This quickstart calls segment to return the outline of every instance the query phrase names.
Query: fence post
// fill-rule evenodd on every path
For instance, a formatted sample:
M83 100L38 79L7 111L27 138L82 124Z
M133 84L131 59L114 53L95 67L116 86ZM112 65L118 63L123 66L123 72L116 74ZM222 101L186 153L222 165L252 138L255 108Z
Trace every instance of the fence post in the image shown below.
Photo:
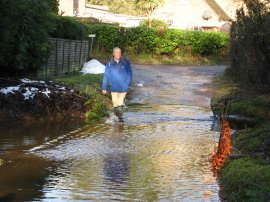
M56 41L55 45L56 43L55 47L56 45L55 51L56 49L56 55L55 58L56 56L55 61L55 76L59 75L58 74L57 72L58 62L58 39L56 39L55 43Z
M46 79L48 76L48 65L49 57L47 58L46 67Z
M62 57L62 76L64 73L64 63L65 49L65 45L66 41L63 41L63 45L62 48L63 52Z
M96 37L96 34L90 34L87 36L91 38L91 44L90 46L90 42L89 40L88 47L88 56L89 60L92 52L92 50L94 37Z
M79 64L79 68L81 68L81 63L82 57L81 59L82 55L82 47L83 41L81 39L80 51L80 55L79 59L80 57Z
M71 41L69 41L68 55L68 74L70 70L70 60L71 46Z
M74 64L73 71L74 73L76 66L75 68L76 64L76 60L77 46L77 42L75 42L75 48L74 52L75 50L74 55Z

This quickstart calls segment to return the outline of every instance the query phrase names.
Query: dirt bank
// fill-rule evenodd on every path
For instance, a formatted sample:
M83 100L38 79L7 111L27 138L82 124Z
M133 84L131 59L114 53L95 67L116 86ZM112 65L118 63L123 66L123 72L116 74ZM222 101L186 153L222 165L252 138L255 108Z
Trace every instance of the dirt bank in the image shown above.
M230 123L231 128L235 130L233 134L230 136L231 140L230 158L227 158L224 166L219 173L219 181L223 187L222 192L222 199L225 201L269 201L270 197L270 148L270 122L269 124L270 116L270 96L268 92L261 92L254 88L248 87L235 82L225 75L215 81L216 90L212 102L212 108L215 114L222 116L225 112L225 116Z
M47 81L40 81L25 79L0 79L0 123L21 122L29 122L49 120L56 119L61 119L67 116L71 117L82 118L87 110L85 104L85 97L79 96L79 92L67 87L62 85L58 85L55 83Z

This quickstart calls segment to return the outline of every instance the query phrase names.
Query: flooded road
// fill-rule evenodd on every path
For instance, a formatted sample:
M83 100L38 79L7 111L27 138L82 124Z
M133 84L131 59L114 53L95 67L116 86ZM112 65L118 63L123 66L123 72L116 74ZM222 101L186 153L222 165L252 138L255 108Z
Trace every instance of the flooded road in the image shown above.
M115 124L109 119L90 125L86 125L69 121L55 124L50 123L34 126L23 126L1 127L0 138L1 153L5 153L9 161L0 166L0 201L3 196L19 201L107 201L111 200L122 201L219 201L219 187L215 179L212 175L209 160L209 155L218 140L219 133L213 130L215 121L210 108L210 101L212 92L211 83L214 77L223 72L225 67L221 66L199 67L153 66L134 66L134 92L129 103L129 110L124 115L125 125Z

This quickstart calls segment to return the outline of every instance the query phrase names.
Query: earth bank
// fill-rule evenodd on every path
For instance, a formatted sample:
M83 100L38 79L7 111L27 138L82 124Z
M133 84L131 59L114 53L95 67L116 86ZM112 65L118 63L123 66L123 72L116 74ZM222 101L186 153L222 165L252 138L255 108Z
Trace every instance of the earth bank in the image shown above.
M226 118L230 123L231 127L235 130L231 137L232 141L231 157L227 159L225 165L221 170L219 174L219 178L222 188L222 198L226 201L269 201L270 197L270 131L270 94L267 92L261 92L256 89L251 87L241 86L233 81L225 75L215 80L215 84L216 88L214 96L211 102L212 108L215 115L222 116Z
M5 123L15 122L26 123L39 121L56 120L60 120L67 117L91 121L106 115L105 111L109 105L109 100L107 97L100 95L100 87L102 76L100 75L85 75L77 73L75 74L52 79L54 81L47 81L24 79L0 79L0 122L4 124Z

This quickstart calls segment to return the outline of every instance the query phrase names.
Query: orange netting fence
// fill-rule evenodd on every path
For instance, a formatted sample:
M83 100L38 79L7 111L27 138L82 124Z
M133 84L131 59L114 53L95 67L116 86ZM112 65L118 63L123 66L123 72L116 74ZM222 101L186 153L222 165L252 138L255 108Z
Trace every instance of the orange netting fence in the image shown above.
M232 130L231 130L229 122L225 121L222 121L221 124L221 129L219 143L214 150L214 151L211 157L212 169L212 170L215 176L223 165L224 165L226 157L230 155L231 145L231 134Z

